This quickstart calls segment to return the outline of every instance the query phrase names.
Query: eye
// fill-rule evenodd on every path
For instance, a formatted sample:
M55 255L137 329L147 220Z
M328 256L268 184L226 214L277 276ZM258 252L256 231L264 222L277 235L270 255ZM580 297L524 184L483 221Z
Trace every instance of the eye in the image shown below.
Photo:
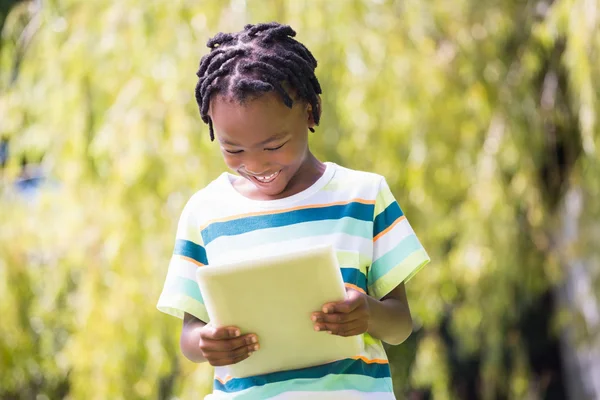
M270 151L274 151L282 148L287 142L284 143L279 146L272 148L265 148L265 150Z
M225 149L226 152L230 154L238 154L243 152L243 150L239 150L233 151Z

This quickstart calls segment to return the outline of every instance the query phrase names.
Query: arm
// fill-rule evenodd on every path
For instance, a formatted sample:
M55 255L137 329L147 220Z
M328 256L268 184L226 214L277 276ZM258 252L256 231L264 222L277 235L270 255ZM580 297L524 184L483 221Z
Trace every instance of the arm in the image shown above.
M329 303L323 306L322 312L312 313L316 331L326 331L337 335L346 336L358 335L367 332L374 337L393 345L401 343L412 333L412 321L406 295L404 282L409 279L430 260L424 249L390 190L384 178L379 183L373 219L373 247L372 262L366 276L367 284L362 291L347 289L347 299L338 303ZM368 296L366 291L375 297Z
M207 361L199 346L201 329L207 324L192 315L185 312L182 331L180 339L180 348L184 356L193 362L199 363Z
M185 313L182 331L180 339L180 347L183 354L191 361L198 363L207 361L213 366L221 366L235 364L249 357L251 354L259 349L258 339L255 334L251 334L241 335L239 328L230 326L226 327L215 327L200 320L192 315Z
M353 289L347 289L347 300L335 303L328 303L324 305L322 311L313 313L312 319L315 323L315 330L342 336L350 336L359 335L367 332L374 337L392 345L397 345L406 340L412 331L412 321L403 282L381 300L377 300L366 294Z
M409 337L412 332L412 320L406 294L404 282L402 283L380 300L367 296L367 301L370 315L369 319L367 332L372 336L385 342L392 345L397 345L403 342Z

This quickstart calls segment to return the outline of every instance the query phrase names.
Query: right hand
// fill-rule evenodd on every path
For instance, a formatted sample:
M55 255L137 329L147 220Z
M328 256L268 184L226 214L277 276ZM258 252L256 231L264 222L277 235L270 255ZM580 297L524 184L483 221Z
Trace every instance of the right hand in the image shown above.
M240 330L236 327L217 327L207 324L200 331L200 335L199 346L205 359L213 366L224 366L238 363L249 357L255 351L259 350L258 337L254 334L240 335Z

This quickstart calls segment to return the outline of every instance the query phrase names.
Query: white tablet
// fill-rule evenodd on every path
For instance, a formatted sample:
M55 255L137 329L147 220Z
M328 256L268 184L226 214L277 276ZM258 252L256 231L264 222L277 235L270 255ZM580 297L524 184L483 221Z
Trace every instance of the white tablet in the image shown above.
M311 316L313 312L321 310L323 303L345 300L345 287L333 248L329 245L282 255L247 259L243 261L217 264L198 268L196 276L211 323L217 326L238 326L243 334L254 333L259 337L260 349L244 361L227 367L232 377L245 377L279 371L309 367L359 355L363 347L361 336L343 337L315 331Z

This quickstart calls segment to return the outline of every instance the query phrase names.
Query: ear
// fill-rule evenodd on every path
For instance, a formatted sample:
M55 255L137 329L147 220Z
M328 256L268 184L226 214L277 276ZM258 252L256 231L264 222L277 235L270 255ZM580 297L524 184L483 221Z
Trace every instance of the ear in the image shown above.
M312 128L317 125L314 118L312 105L309 102L307 105L307 118L308 128ZM321 102L321 98L322 97L318 96L318 108L317 112L319 117L320 117L322 112Z

